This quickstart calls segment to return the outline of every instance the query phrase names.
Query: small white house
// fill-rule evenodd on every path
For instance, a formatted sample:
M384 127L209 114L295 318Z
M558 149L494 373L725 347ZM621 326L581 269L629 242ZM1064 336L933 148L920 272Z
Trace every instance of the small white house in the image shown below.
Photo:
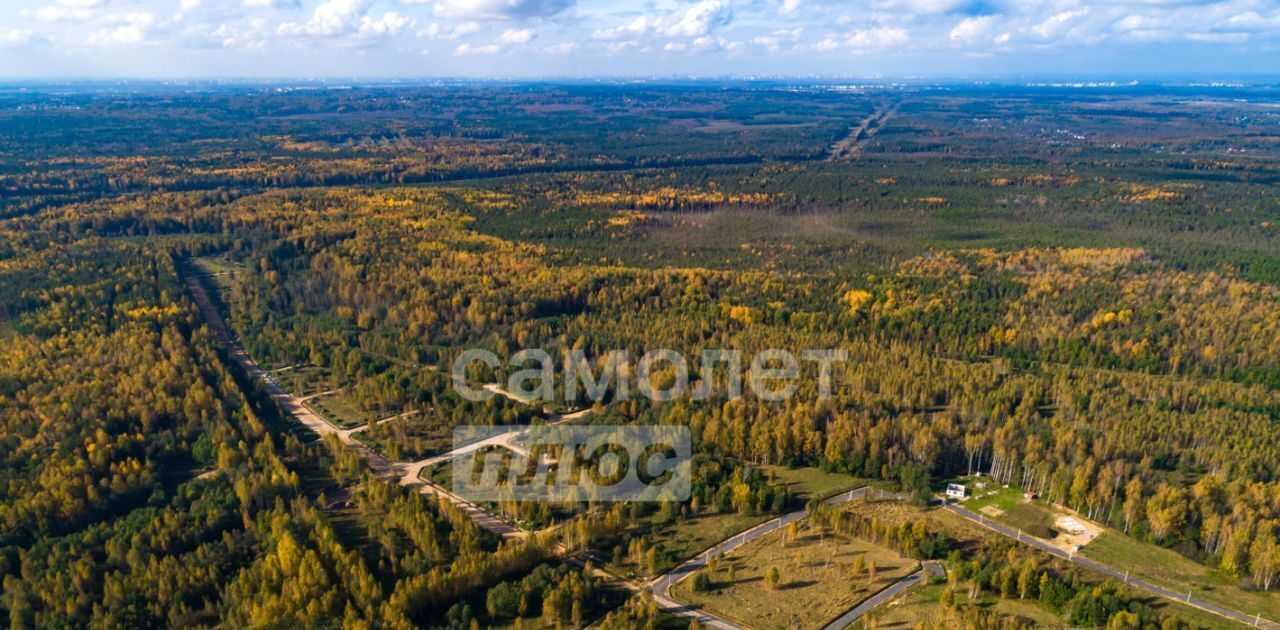
M949 498L960 499L964 499L968 497L968 488L963 484L948 483L945 494Z

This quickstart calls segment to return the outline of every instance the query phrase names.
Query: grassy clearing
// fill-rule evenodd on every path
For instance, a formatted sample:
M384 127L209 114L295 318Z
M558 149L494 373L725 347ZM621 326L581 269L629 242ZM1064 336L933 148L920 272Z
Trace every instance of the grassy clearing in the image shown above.
M276 372L274 377L281 388L296 396L306 396L311 395L332 389L330 377L326 369L315 366L298 366Z
M967 509L1040 538L1051 539L1056 535L1054 528L1054 512L1040 501L1028 501L1024 498L1022 489L1014 487L1004 488L991 484L987 489L977 491L977 495L961 504ZM999 511L998 515L988 508L993 508Z
M1131 570L1133 575L1155 584L1180 592L1194 591L1194 597L1248 614L1260 613L1273 621L1280 620L1280 593L1274 592L1266 593L1242 590L1233 578L1186 558L1174 551L1143 542L1113 531L1106 531L1081 551L1081 555L1121 570Z
M981 489L976 489L973 479L962 479L955 483L963 483L969 487L971 496L962 503L966 508L976 511L981 507L990 505L1006 511L1018 504L1025 502L1020 489L1012 487L1004 488L987 479L988 487Z
M632 529L633 535L642 535L657 549L659 573L665 572L716 543L773 518L776 514L711 513L706 511L689 515L670 523L659 522L655 514L649 514L637 519ZM794 469L778 466L764 466L766 473L772 475L773 484L789 486L799 506L813 496L828 496L840 491L865 485L864 480L838 473L827 473L815 468L800 468ZM607 565L616 572L631 577L649 577L647 570L631 561L620 549L598 549L602 557L613 559Z
M960 620L939 603L943 585L930 585L913 588L891 601L886 603L856 622L851 627L857 629L872 627L883 629L897 629L914 628L926 623L935 623L958 628Z
M582 513L585 508L583 503L575 501L566 502L533 500L520 502L516 504L509 502L482 501L477 503L483 509L508 522L528 531L536 531L574 517ZM454 491L453 485L455 461L446 461L424 469L419 477L448 491ZM507 450L499 446L487 446L480 450L476 456Z
M1193 628L1212 630L1239 630L1240 625L1215 614L1210 613L1182 604L1177 603L1158 597L1152 596L1142 591L1131 589L1130 593L1136 597L1143 599L1145 603L1165 616L1175 616L1186 622Z
M1015 506L1004 512L997 520L1009 525L1030 535L1045 539L1051 539L1057 534L1054 530L1054 518L1050 512L1044 508L1033 503L1024 503Z
M692 579L684 580L673 589L673 595L679 600L705 608L727 618L758 628L820 627L873 594L915 571L919 563L887 549L856 538L827 534L824 539L817 531L802 529L800 537L784 544L785 532L780 531L751 542L722 559L711 573L713 586L708 592L694 592ZM782 579L776 589L766 585L765 574L776 566ZM873 580L866 570L855 571L855 562L874 563L877 572Z
M914 588L903 595L883 605L859 621L853 628L902 629L915 628L925 625L935 628L956 628L965 627L966 623L957 612L942 605L940 601L944 585L927 585ZM1036 627L1064 627L1064 621L1056 614L1034 601L1004 599L988 596L984 596L975 602L978 608Z
M998 541L1003 537L961 517L936 507L921 507L900 501L886 500L869 500L846 503L842 509L861 512L883 522L897 525L905 522L914 523L922 520L931 531L943 531L963 549L981 543L988 543Z
M237 276L243 272L243 264L225 255L197 257L191 259L194 264L205 273L220 292L228 289L234 282Z
M926 585L911 589L901 596L883 605L853 625L853 629L904 630L927 625L934 628L963 627L965 623L957 614L940 603L941 594L946 585ZM1036 627L1065 627L1066 623L1062 617L1033 601L1002 599L985 596L978 603L979 607ZM1210 630L1231 630L1240 626L1218 616L1183 605L1147 595L1141 591L1129 590L1130 594L1138 598L1164 616L1176 616L1194 628Z
M363 425L383 417L379 412L364 411L360 409L348 398L343 393L339 392L334 394L322 396L309 400L306 404L313 410L331 423L342 428L351 428Z
M812 498L823 498L867 484L866 480L840 473L826 472L814 467L792 468L781 466L765 466L761 468L770 476L775 485L781 485L789 487L793 495L802 502Z
M1186 558L1174 551L1140 541L1110 529L1104 529L1103 533L1082 548L1081 555L1120 570L1131 570L1134 576L1178 592L1194 591L1197 598L1249 614L1259 613L1274 620L1280 620L1280 593L1264 593L1242 590L1233 578ZM1025 501L1019 488L992 488L965 502L964 507L994 520L1042 538L1051 538L1055 535L1053 510L1041 501ZM1221 617L1180 605L1177 614L1185 619L1204 619L1203 625L1221 621ZM1004 512L995 517L982 509L991 506ZM1155 599L1151 605L1163 605L1164 600Z
M702 513L689 516L671 523L660 523L656 514L645 515L636 522L634 531L645 534L645 538L658 550L657 574L662 574L713 545L736 534L773 518L773 514L748 514L730 513L720 514ZM622 546L618 545L613 550L603 550L603 556L610 559L606 564L610 570L630 578L644 578L653 577L645 568L637 564L625 554Z

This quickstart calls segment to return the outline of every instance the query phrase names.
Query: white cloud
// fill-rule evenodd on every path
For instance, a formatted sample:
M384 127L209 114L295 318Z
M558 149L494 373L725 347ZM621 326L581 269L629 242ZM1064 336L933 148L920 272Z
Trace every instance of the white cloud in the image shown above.
M481 25L477 22L466 22L455 26L452 30L450 35L450 39L457 39L477 32L481 29Z
M523 46L536 55L628 55L628 64L601 64L584 57L582 67L623 72L652 67L645 54L668 57L705 54L696 70L715 69L714 55L728 60L732 54L809 56L824 67L835 67L831 53L901 52L908 49L939 60L939 68L964 62L956 52L988 56L1022 52L1062 52L1056 58L1071 57L1086 47L1123 56L1149 53L1186 61L1202 51L1222 50L1224 55L1273 56L1280 47L1280 0L615 0L583 2L576 0L19 0L29 8L15 10L20 19L0 20L0 48L47 43L72 52L91 46L146 45L157 48L272 48L287 56L319 46L383 47L387 54L412 54L428 44L434 54L488 55L509 53ZM915 72L921 61L904 57L903 72ZM753 66L724 64L725 71L749 71ZM509 56L513 69L529 60ZM562 71L578 60L556 61ZM121 7L165 7L140 11Z
M1087 7L1076 10L1063 11L1050 16L1031 28L1032 33L1043 39L1051 39L1068 29L1071 24L1088 15L1089 9Z
M366 14L374 0L327 0L316 7L310 19L306 23L288 22L280 24L275 31L280 36L306 36L322 38L339 38L354 36L355 40L367 41L396 36L412 26L413 20L394 11L389 11L376 18Z
M18 13L23 17L30 17L42 22L48 23L85 21L91 18L93 14L90 10L81 8L71 8L60 6L46 6L35 10L25 9Z
M454 53L456 55L491 55L501 52L500 47L494 44L473 47L470 43L463 43L456 47Z
M905 44L911 39L904 28L890 27L876 27L868 29L858 29L851 32L845 42L856 51L877 50L891 48Z
M792 43L799 39L805 30L803 26L788 30L777 30L767 35L754 37L751 41L754 44L765 47L770 52L777 52L781 47L783 43Z
M287 22L281 24L276 31L281 35L305 35L327 37L349 34L358 30L362 26L365 14L373 0L328 0L316 7L309 21L305 23ZM259 2L271 0L246 0L246 2Z
M663 33L669 37L703 37L719 27L727 25L732 21L732 10L729 4L723 0L702 0L685 11L674 20L663 28Z
M508 29L501 34L498 39L498 43L505 44L526 44L536 37L535 32L531 29L526 28L522 29Z
M363 38L393 37L398 35L406 28L412 24L412 20L395 12L385 12L382 17L376 20L367 16L363 16L356 34Z
M644 33L650 28L652 21L646 16L639 16L627 24L619 27L596 29L592 34L593 39L608 40L616 40L631 36L636 36Z
M829 52L839 49L839 42L833 37L829 36L813 45L814 51L823 52Z
M619 45L611 45L610 49L616 51L625 48L623 40L632 40L626 43L639 45L638 38L653 36L675 39L680 38L691 40L688 44L701 40L703 47L711 46L715 40L709 38L717 29L728 26L733 20L732 6L725 0L702 0L686 8L658 16L641 15L624 25L608 28L598 28L592 32L592 39L611 41Z
M542 49L544 53L555 55L565 55L570 53L578 47L574 42L563 42L553 45L547 46Z
M491 20L520 20L551 17L560 13L574 5L575 0L439 0L435 7L435 13L445 18Z
M33 40L33 34L31 31L10 29L6 32L0 32L0 48L16 48L25 46Z
M1191 41L1217 43L1242 43L1249 40L1250 33L1189 33L1184 37Z
M926 16L939 15L953 12L972 4L972 0L874 0L871 5L876 9L888 11L909 16Z
M997 16L989 16L969 17L962 20L948 33L951 41L967 44L971 44L990 36L990 32L997 23Z
M129 46L141 44L146 41L149 30L155 25L156 21L155 15L148 12L137 12L126 15L111 17L104 21L120 24L111 28L103 29L90 33L86 41L91 46L106 47Z

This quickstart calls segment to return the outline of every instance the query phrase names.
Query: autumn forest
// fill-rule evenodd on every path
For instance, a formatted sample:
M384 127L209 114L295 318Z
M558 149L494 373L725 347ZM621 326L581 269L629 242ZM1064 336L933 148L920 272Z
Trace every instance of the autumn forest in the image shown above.
M919 570L896 604L851 620L852 627L1015 628L1036 626L1190 628L1280 624L1280 92L1268 87L1144 86L1084 88L969 84L857 86L817 83L441 83L429 85L36 85L0 88L0 620L11 627L678 628L706 626L818 627ZM693 436L692 495L682 502L464 502L448 493L450 438L458 425L527 425L685 425ZM840 348L830 396L820 395L813 365L802 366L795 394L783 400L686 393L670 401L578 394L531 402L509 392L476 402L457 395L448 370L462 351L479 347L504 358L525 347L595 356L668 347L696 360L703 349ZM777 530L700 561L703 550L776 518ZM512 367L470 370L475 383L505 383ZM790 617L752 606L791 599ZM963 500L946 504L948 484L965 486Z

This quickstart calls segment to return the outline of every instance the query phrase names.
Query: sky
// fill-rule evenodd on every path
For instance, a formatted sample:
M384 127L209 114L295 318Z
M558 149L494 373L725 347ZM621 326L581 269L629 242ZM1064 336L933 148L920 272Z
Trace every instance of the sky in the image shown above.
M1219 76L1280 75L1280 0L334 0L0 0L0 78L347 78L666 76L816 76L886 78L1062 76Z

